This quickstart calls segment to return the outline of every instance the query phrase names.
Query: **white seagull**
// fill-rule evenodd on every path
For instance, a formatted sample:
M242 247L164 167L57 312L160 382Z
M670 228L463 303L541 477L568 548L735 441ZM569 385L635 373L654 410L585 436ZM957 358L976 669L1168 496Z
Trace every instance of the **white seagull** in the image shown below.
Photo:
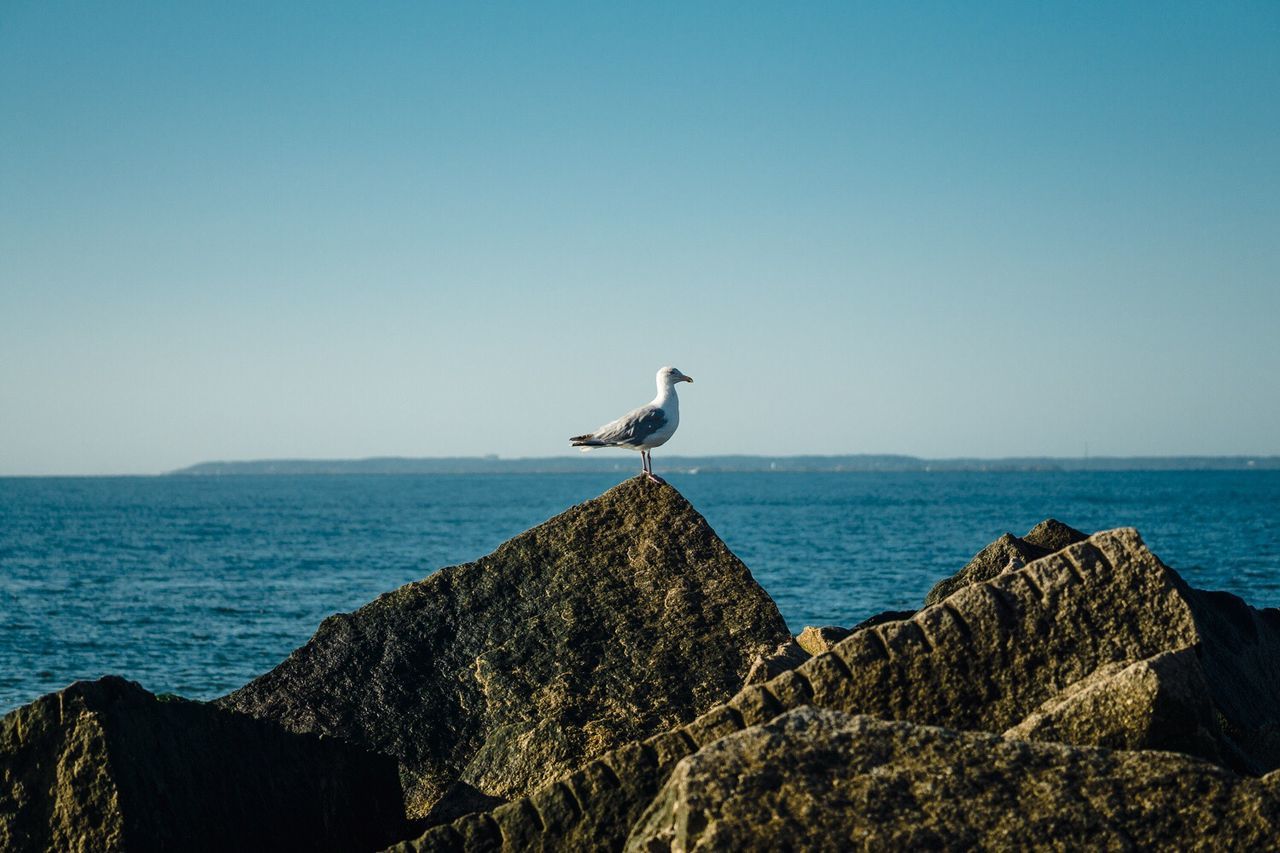
M600 427L591 433L570 438L571 444L586 451L596 447L618 447L641 451L643 475L653 482L664 482L652 473L650 450L667 442L673 435L679 423L679 406L675 385L680 382L693 382L692 378L673 367L663 367L656 374L657 395L652 402Z

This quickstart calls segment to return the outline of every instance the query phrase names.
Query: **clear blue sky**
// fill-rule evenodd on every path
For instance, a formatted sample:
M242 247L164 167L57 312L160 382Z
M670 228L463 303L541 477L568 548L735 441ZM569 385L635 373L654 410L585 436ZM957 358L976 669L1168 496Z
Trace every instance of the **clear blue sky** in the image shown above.
M671 363L698 380L682 388L682 429L660 454L901 452L934 457L1091 454L1280 454L1280 3L697 4L83 3L7 1L0 5L0 474L151 473L209 459L499 454L528 457L568 452L566 439L651 398L654 370Z

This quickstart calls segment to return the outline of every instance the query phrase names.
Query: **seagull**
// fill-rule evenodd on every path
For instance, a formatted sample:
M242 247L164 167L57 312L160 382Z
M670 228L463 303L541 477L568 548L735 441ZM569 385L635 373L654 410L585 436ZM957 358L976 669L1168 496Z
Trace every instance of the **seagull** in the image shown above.
M654 482L664 482L652 473L650 450L665 443L672 437L679 423L679 409L675 385L680 382L693 382L692 378L673 367L660 368L656 375L657 395L652 402L598 428L594 432L569 438L572 445L585 451L598 447L618 447L641 451L643 476Z

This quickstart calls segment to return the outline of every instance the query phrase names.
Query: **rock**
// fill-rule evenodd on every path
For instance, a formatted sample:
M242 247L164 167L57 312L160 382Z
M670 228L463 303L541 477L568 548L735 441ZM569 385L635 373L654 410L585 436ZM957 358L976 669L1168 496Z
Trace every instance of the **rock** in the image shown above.
M1070 545L1086 540L1088 535L1065 524L1053 518L1049 518L1039 523L1022 538L1022 542L1038 547L1049 553L1055 553Z
M854 633L863 629L883 624L889 622L894 622L911 618L919 611L911 610L890 610L876 614L858 623L850 629L848 629L850 634Z
M378 849L406 835L396 763L331 739L286 732L276 725L204 704L182 700L161 701L136 684L110 675L95 682L80 682L9 713L0 722L0 849L8 851L87 851L180 849L198 851L277 848L344 851Z
M610 749L683 724L733 695L756 657L791 637L776 606L700 515L673 488L635 478L520 535L478 561L449 568L383 596L354 612L325 619L314 637L279 666L220 701L225 706L278 722L295 731L325 733L396 758L401 764L410 816L421 817L459 780L486 796L508 799L525 795Z
M810 658L810 653L800 646L796 640L791 639L780 645L772 653L757 655L744 680L745 685L761 683L771 679L784 672L793 669Z
M878 613L860 622L851 629L837 626L807 626L795 638L798 645L811 656L828 652L838 643L853 633L862 629L886 623L911 618L918 611L910 610L892 610Z
M833 626L824 626L820 627L806 626L796 638L796 643L811 656L821 654L830 650L840 641L853 632L849 629Z
M1261 849L1273 847L1280 834L1280 801L1258 780L1241 778L1210 764L1172 753L1117 751L1023 742L805 707L723 739L682 760L627 840L627 851L759 850L1068 849Z
M1181 737L1202 755L1215 749L1230 769L1256 775L1280 767L1277 721L1280 710L1280 612L1254 610L1232 596L1193 590L1148 550L1134 529L1102 532L1016 570L965 587L908 619L880 624L853 633L834 648L763 684L749 686L686 726L609 753L549 788L483 816L470 816L430 832L402 849L473 850L474 840L500 826L503 838L521 838L521 845L565 849L620 845L676 761L724 737L803 705L954 729L1002 733L1055 706L1051 701L1075 684L1077 690L1060 698L1084 710L1091 674L1130 709L1092 727L1060 723L1054 736L1119 738L1126 744L1172 743ZM1216 726L1189 725L1182 712L1201 722L1204 705L1193 695L1197 684L1184 656L1160 660L1159 654L1194 648ZM1183 710L1169 716L1176 728L1166 730L1156 716L1173 706L1160 697L1180 696ZM578 808L573 812L558 805L558 797L571 795ZM1123 661L1148 663L1126 674L1130 666L1104 668ZM1068 721L1069 704L1056 720ZM1158 680L1153 690L1147 670Z
M1229 747L1220 730L1207 683L1195 647L1163 652L1145 660L1107 663L1057 694L1016 726L1004 732L1007 738L1095 745L1118 749L1161 749L1195 755L1220 764L1242 765L1246 761L1234 753L1230 762L1224 760L1222 750Z
M418 827L419 833L431 827L452 822L460 817L473 813L490 811L504 804L505 800L485 794L462 780L452 785L434 805Z
M972 584L988 580L1011 568L1016 569L1068 546L1087 539L1087 535L1051 518L1039 523L1022 539L1006 533L975 555L967 565L954 575L938 582L928 593L925 600L926 606L937 604L957 590Z

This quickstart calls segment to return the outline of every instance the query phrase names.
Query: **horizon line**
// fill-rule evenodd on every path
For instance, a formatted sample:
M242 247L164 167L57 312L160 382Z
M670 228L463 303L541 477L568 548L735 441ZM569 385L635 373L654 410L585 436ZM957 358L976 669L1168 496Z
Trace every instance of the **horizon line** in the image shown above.
M1044 470L1143 470L1142 464L1156 465L1158 470L1225 470L1261 470L1280 469L1280 454L1159 454L1056 456L1045 455L925 457L899 453L849 453L793 454L667 454L654 462L665 470L682 469L688 471L726 463L736 463L735 467L717 470L780 470L801 471L814 469L775 466L757 469L736 467L753 463L812 464L828 463L828 471L867 472L902 470L889 467L864 467L872 462L910 466L907 470L929 471L929 466L941 466L947 470ZM266 457L247 459L213 459L155 473L49 474L0 474L0 479L119 477L205 476L214 473L227 476L256 474L313 474L374 473L397 474L428 473L474 473L467 471L275 471L213 470L259 468L266 466L307 466L414 465L527 466L542 463L585 468L581 473L602 473L628 469L627 456L572 454L540 456L503 456L499 454L436 456L381 455L358 457ZM851 470L838 467L840 462L862 461L865 466ZM527 473L551 473L531 470ZM707 473L719 472L713 467ZM1112 469L1108 465L1125 466Z

